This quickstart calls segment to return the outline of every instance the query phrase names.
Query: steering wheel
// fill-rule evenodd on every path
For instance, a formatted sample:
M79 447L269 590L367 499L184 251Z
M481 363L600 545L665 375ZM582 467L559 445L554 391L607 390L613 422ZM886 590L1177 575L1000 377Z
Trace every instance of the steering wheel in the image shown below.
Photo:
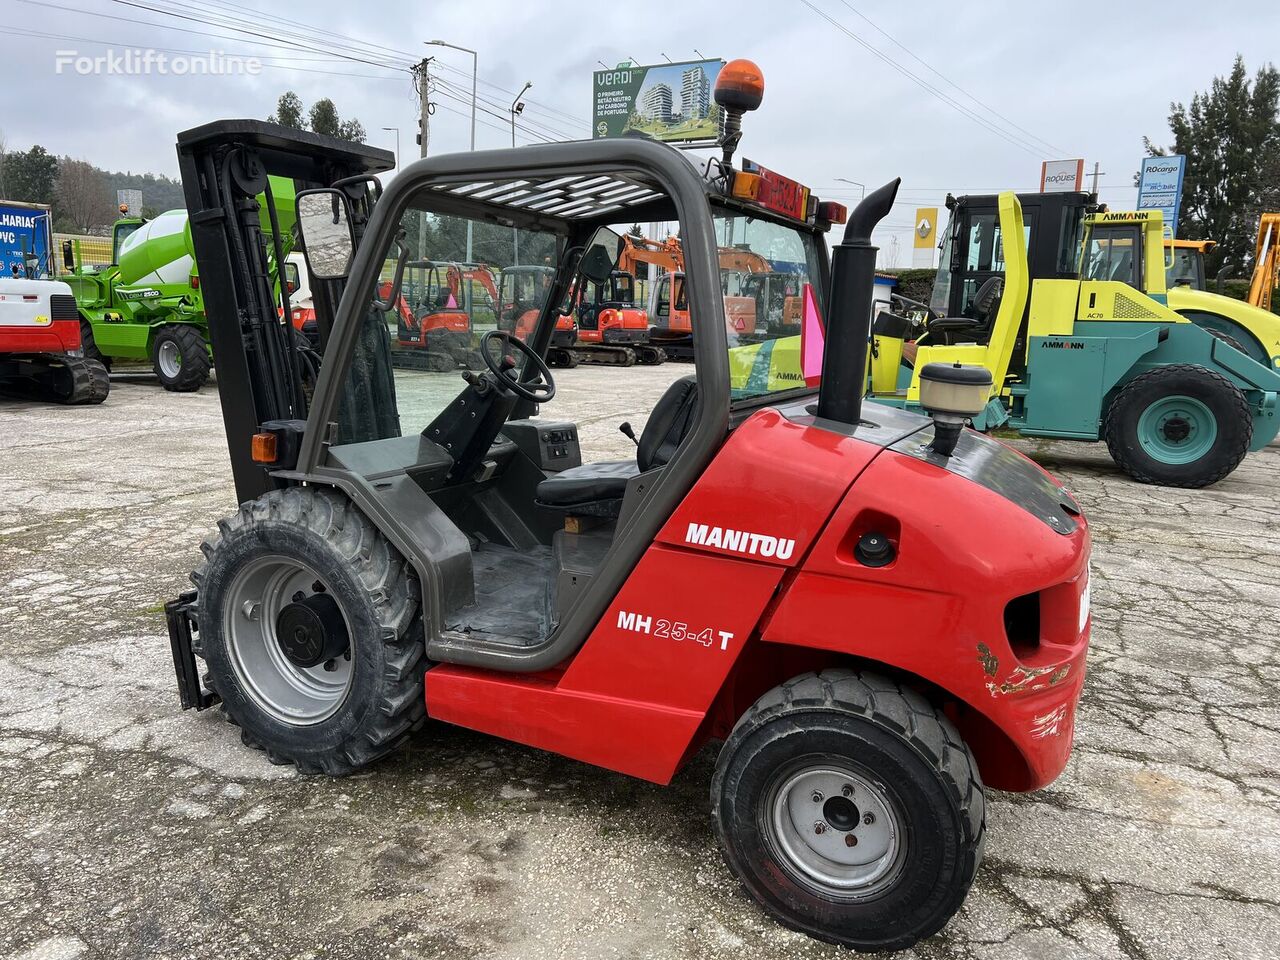
M541 357L523 341L505 331L495 330L485 334L480 341L480 352L486 365L498 380L501 387L513 393L518 397L534 403L546 403L555 396L556 390L554 379L548 367ZM539 378L531 381L520 381L515 358L506 350L507 346L514 347L533 364ZM495 342L504 344L501 359L495 360L490 345Z

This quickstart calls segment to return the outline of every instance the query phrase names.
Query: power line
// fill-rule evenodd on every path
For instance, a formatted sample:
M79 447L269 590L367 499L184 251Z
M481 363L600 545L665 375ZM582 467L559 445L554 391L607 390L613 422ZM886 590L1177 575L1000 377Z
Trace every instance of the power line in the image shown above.
M253 59L261 66L267 68L316 73L332 76L358 78L400 82L399 78L383 75L361 74L292 66L293 58L263 58L254 56ZM37 38L84 43L110 47L128 47L128 44L83 37L48 33L17 28L9 28L9 33ZM208 56L209 50L193 50L154 46L149 46L145 49L188 56ZM277 63L264 62L264 60L280 59L285 62ZM343 62L326 60L322 62Z
M270 41L274 39L272 35L232 23L223 23L206 17L196 16L134 0L110 0L119 5L146 11L188 22L217 27ZM330 44L330 50L320 47L311 46L298 41L285 41L296 48L321 53L332 51L346 59L372 66L388 69L408 69L409 63L391 65L385 61L379 61L342 52L340 48Z
M560 130L551 127L542 122L533 120L522 116L521 121L525 127L547 135L547 139L561 141L572 138ZM477 111L488 113L501 119L509 119L509 110L506 105L477 96ZM470 104L471 92L437 76L433 82L441 88L448 90ZM485 109L481 104L494 109Z
M552 114L571 122L576 126L589 127L589 122L581 116L577 116L547 105L528 97L523 97L524 101L529 107L543 113ZM505 94L514 96L517 91L504 87L480 76L479 83ZM437 60L437 65L444 69L470 79L471 73L465 70Z
M41 7L74 13L80 16L92 16L119 22L147 26L155 28L221 40L230 40L250 46L259 46L271 49L294 51L300 49L293 44L265 41L250 41L220 33L213 33L167 24L67 6L45 0L20 0L22 2ZM309 50L306 52L329 52L322 50Z
M844 6L914 60L979 106L1002 120L1007 124L1059 155L1063 155L1065 151L1022 127L1000 113L967 91L958 84L932 66L904 45L846 0L838 0Z
M937 88L859 36L839 21L832 17L809 0L799 0L805 6L862 47L874 56L933 95L938 99L1019 149L1038 157L1043 151L1024 139L1008 133Z

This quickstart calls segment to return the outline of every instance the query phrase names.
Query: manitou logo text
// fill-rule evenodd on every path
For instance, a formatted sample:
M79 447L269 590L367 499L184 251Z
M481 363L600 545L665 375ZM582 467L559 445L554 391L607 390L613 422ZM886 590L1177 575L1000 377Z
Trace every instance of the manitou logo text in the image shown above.
M718 548L747 555L786 560L792 556L795 545L795 539L783 539L761 534L693 523L689 523L685 541L691 544Z

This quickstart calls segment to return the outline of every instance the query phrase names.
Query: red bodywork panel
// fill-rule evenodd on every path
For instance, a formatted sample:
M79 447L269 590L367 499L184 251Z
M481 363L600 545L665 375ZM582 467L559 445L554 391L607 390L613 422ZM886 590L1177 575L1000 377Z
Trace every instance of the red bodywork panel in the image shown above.
M47 324L36 326L0 326L0 353L6 354L23 353L46 353L61 354L81 348L80 322L76 320L54 320Z
M843 664L877 665L931 692L960 726L988 784L1006 789L1034 789L1058 775L1069 752L1089 630L1077 623L1089 544L1085 526L1066 537L1016 504L971 480L874 444L792 420L765 408L737 428L663 528L577 654L555 671L531 677L442 664L426 674L426 701L430 716L653 781L665 783L710 736L721 736L762 692L805 670ZM1004 617L1009 599L1038 591L1040 595L1038 637L1007 638ZM899 551L894 563L868 568L852 556L858 537L872 529L885 532ZM974 560L975 544L998 562Z

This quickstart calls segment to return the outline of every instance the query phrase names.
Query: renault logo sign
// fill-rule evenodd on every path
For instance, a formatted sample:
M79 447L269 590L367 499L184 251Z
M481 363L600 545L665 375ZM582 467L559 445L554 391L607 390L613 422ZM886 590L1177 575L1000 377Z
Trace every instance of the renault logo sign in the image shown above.
M933 227L931 220L927 217L921 217L916 226L916 233L921 239L925 239L932 233Z

